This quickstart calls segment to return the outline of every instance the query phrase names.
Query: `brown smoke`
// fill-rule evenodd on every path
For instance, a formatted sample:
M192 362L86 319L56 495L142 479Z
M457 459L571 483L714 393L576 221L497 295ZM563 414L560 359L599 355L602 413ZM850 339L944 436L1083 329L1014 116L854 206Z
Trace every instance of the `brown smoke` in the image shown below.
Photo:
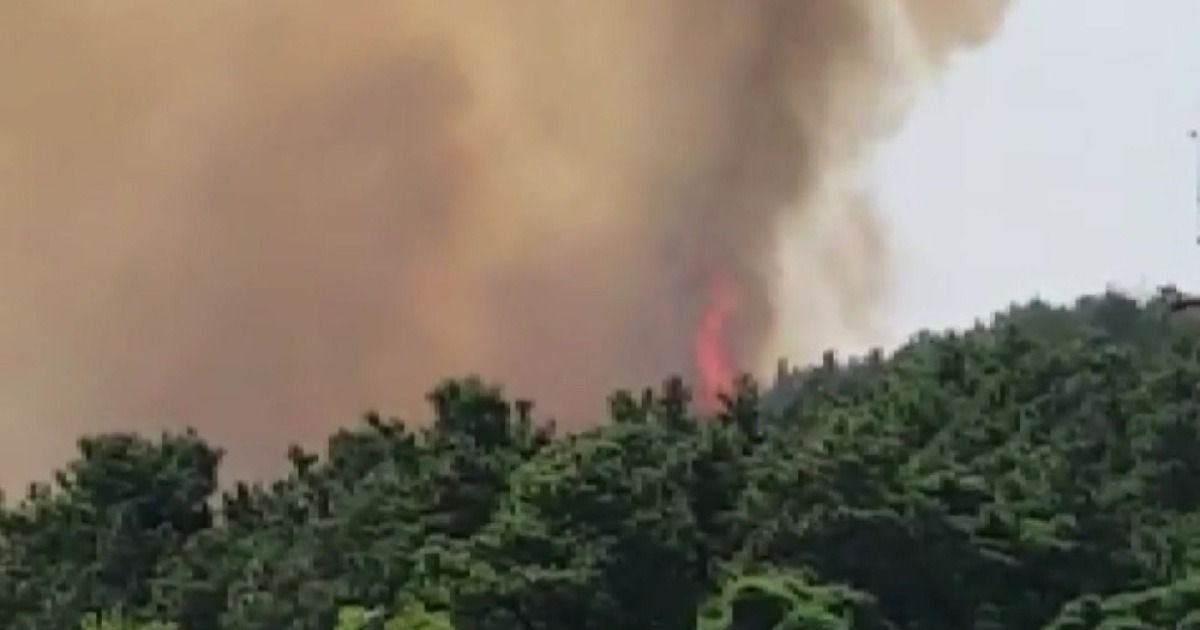
M253 463L293 440L310 441L369 407L412 413L441 377L478 372L534 399L570 426L589 422L613 387L649 385L669 373L689 374L690 340L702 314L706 278L717 271L737 283L741 305L730 346L740 369L756 369L782 351L803 355L866 333L885 284L883 238L853 175L865 149L899 122L913 88L955 49L984 39L1002 15L1003 0L290 0L155 2L148 0L8 0L0 4L0 432L0 482L27 478L64 459L79 432L191 424L233 450L239 471L262 472Z

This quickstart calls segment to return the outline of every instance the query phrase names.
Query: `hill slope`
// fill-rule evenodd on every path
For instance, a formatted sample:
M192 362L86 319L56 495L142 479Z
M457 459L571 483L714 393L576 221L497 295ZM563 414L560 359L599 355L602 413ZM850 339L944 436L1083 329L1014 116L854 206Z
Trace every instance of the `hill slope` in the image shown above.
M1200 336L1193 325L1168 321L1162 300L1141 304L1116 293L1082 299L1070 309L1030 302L965 333L920 335L894 354L798 371L782 367L776 384L761 394L747 381L719 418L696 418L681 383L669 381L656 393L613 395L610 422L587 433L561 436L536 422L528 406L474 380L449 381L431 395L434 421L419 431L374 416L333 436L321 456L293 450L291 475L268 486L241 485L217 498L220 451L192 433L152 440L123 434L85 438L53 488L35 488L0 514L0 627L18 630L75 629L89 613L104 612L109 628L156 628L154 621L175 623L180 630L296 630L370 627L493 630L747 630L828 628L930 630L1200 628L1200 448Z

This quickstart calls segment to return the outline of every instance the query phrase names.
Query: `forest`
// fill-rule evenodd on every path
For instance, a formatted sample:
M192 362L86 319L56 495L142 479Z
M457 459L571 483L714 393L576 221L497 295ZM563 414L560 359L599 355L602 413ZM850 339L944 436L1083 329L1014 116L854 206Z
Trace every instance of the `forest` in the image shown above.
M1062 307L1037 300L1015 305L964 331L922 332L894 352L825 360L804 369L782 365L771 383L741 379L718 414L699 413L681 379L609 397L607 422L584 432L557 431L533 406L476 377L447 380L429 394L429 419L408 424L373 413L331 435L321 450L289 449L285 474L266 482L240 483L220 477L222 450L192 430L160 435L99 434L80 437L75 457L42 483L0 503L0 629L21 630L1115 630L1200 628L1200 322L1170 314L1164 295L1143 300L1111 290Z

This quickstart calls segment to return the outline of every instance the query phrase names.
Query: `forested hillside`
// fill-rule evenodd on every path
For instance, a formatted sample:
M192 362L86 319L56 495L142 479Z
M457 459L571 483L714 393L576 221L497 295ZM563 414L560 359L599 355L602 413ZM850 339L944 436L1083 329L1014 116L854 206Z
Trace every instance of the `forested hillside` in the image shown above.
M1064 309L1031 302L964 333L920 335L894 354L780 372L776 383L760 390L746 381L717 418L696 417L681 383L671 380L654 392L615 394L608 422L584 434L557 434L526 404L473 380L446 382L431 395L432 421L415 429L374 416L331 437L323 453L290 452L291 474L272 484L246 485L218 479L221 451L195 434L87 436L52 484L6 500L0 520L0 627L5 630L150 629L206 630L443 629L486 630L1052 630L1200 628L1200 458L1200 334L1193 322L1169 320L1163 299L1143 303L1109 293Z

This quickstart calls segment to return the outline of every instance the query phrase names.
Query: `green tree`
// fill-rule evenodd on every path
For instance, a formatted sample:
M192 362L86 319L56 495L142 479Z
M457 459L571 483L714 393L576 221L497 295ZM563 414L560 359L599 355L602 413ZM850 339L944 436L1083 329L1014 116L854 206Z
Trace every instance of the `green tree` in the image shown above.
M879 614L871 597L846 587L814 584L808 576L796 571L767 571L737 576L729 580L722 591L705 603L699 611L696 624L697 630L882 630L890 627Z
M235 483L214 497L220 452L189 432L153 440L131 435L88 436L52 485L38 485L17 503L0 503L0 628L70 630L93 611L121 612L103 622L119 628L166 622L181 630L326 630L337 627L518 630L639 628L643 630L853 628L909 630L1073 630L1196 627L1200 547L1200 326L1168 316L1166 297L1138 301L1111 291L1063 307L1037 301L1015 306L965 331L919 334L893 353L844 358L828 353L813 367L780 366L773 385L763 390L744 378L717 413L700 416L680 378L653 390L612 395L608 422L562 436L532 419L532 407L475 378L446 381L430 394L431 417L419 427L369 413L361 423L339 430L316 452L292 447L281 476L257 483Z

